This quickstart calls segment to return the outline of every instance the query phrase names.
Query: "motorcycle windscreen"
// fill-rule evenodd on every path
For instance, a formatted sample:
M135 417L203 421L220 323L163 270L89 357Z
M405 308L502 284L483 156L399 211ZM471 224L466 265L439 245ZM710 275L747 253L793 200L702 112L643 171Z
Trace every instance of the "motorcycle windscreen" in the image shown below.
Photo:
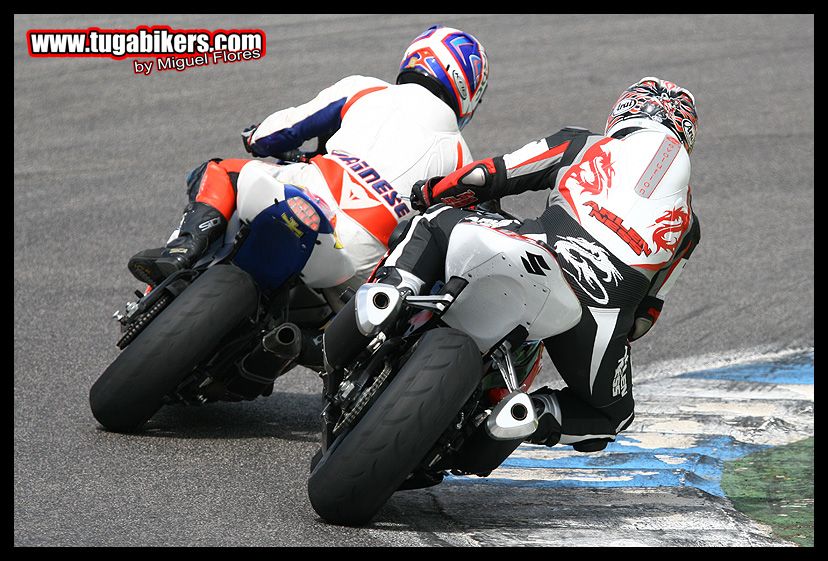
M266 208L257 215L250 225L250 231L233 258L234 263L249 273L260 286L265 289L277 288L293 275L301 271L307 262L313 250L318 234L303 224L294 214L286 201L281 201Z

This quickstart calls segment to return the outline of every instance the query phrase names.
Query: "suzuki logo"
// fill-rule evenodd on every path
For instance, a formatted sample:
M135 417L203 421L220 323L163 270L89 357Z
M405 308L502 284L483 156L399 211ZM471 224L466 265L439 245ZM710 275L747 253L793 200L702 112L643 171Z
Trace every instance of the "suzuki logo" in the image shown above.
M541 255L526 251L526 257L521 257L522 262L528 273L536 275L546 276L542 269L550 270L549 266Z

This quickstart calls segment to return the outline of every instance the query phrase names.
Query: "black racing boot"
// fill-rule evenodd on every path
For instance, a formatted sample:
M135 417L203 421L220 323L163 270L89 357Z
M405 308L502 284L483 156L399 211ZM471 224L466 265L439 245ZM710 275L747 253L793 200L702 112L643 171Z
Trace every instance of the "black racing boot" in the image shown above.
M559 419L561 415L560 408L554 395L554 391L545 386L533 392L530 396L538 418L538 426L534 433L525 439L526 442L537 444L543 444L547 446L553 446L559 442L561 435L561 427Z
M135 255L128 261L128 269L137 279L150 285L155 286L173 273L191 267L205 251L211 243L224 234L228 222L217 209L205 203L191 201L186 208L179 231L179 237L167 243L166 247L144 250Z
M403 269L392 266L383 266L377 269L373 282L388 284L395 286L402 292L407 290L409 294L419 294L425 282L419 277Z

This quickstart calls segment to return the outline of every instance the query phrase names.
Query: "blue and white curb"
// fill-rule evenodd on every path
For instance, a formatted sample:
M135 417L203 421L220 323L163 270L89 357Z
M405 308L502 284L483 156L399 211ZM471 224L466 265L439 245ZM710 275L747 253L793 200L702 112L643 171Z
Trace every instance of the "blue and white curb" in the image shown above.
M563 451L550 454L548 458L532 447L522 447L502 465L495 477L513 484L547 487L671 487L692 486L720 497L724 496L720 484L724 461L736 459L767 446L741 443L728 436L707 436L688 439L677 439L677 447L647 446L652 435L631 433L620 437L600 454L581 454L573 450L571 455ZM658 435L659 440L670 441L668 435Z
M445 514L472 530L466 533L442 535L450 542L466 545L578 545L717 546L790 545L772 536L770 528L751 520L735 510L720 488L724 463L763 449L800 440L814 435L814 349L807 349L756 357L738 364L724 360L709 361L710 367L646 375L635 384L636 417L632 425L602 452L583 454L568 446L521 445L502 466L485 478L449 477L433 495ZM506 518L526 519L526 524L505 524L495 532L486 530L488 510L478 512L471 506L483 496L482 490L494 496L486 506Z

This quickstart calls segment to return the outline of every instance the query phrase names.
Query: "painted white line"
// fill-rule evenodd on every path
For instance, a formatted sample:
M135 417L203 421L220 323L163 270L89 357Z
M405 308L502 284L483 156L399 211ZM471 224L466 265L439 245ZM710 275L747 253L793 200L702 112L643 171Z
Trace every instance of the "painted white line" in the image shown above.
M689 357L660 361L640 367L634 374L634 384L639 384L654 378L669 377L679 374L755 363L774 362L808 352L814 352L814 347L805 347L788 349L780 351L773 351L763 347L756 347L748 349L740 350L724 353L710 353L694 357Z
M720 400L764 399L769 400L803 400L814 401L814 386L810 384L771 384L735 383L731 381L685 378L671 378L667 379L651 380L633 386L633 391L636 398L645 398L649 401L655 399L663 399L670 403L678 403L685 398L706 398Z

